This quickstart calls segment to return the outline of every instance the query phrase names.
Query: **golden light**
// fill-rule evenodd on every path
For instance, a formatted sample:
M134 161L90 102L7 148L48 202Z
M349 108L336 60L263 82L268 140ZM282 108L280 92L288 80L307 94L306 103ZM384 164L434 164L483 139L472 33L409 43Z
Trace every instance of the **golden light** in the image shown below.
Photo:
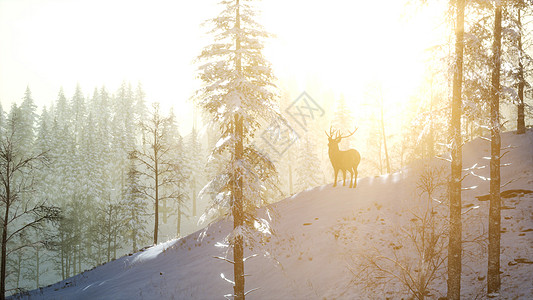
M10 102L20 100L27 85L31 87L40 106L55 100L60 86L64 87L67 96L72 95L76 83L80 83L85 93L91 94L93 88L106 85L112 93L124 80L143 83L149 101L158 101L169 106L190 107L188 100L196 88L194 59L209 41L206 28L199 26L203 21L216 15L220 9L216 0L190 1L185 5L172 0L143 1L65 0L0 2L0 91L5 110ZM296 1L270 0L257 2L262 11L259 22L270 32L278 36L267 43L264 53L272 63L279 80L296 83L294 95L316 85L332 92L336 98L343 94L353 111L359 111L364 100L364 92L369 84L379 82L383 87L384 99L388 106L397 105L406 99L420 84L424 71L424 51L443 36L436 29L446 3L434 3L424 8L404 7L404 1ZM183 119L188 120L187 109L178 109L178 113L184 112Z
M365 90L377 83L382 86L385 106L397 108L410 97L421 84L426 69L427 49L441 42L444 36L441 24L444 16L446 3L433 2L422 8L404 6L404 1L343 1L339 0L325 2L272 0L264 2L263 16L265 27L278 36L267 45L266 53L281 80L295 80L299 89L305 89L305 82L311 78L325 87L334 91L337 97L344 95L353 112L359 111L365 100Z

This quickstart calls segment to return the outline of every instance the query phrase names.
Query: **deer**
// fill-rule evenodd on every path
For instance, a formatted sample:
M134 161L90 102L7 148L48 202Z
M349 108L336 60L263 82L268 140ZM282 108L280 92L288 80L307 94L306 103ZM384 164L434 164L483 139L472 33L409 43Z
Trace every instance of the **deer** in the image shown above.
M325 132L328 137L328 145L329 149L328 152L330 160L334 170L335 175L335 179L333 187L337 187L337 176L340 169L343 173L343 186L345 186L346 175L346 171L350 172L351 175L349 188L355 188L357 184L357 174L358 176L357 168L360 162L361 157L359 152L354 149L350 149L343 151L339 149L339 144L343 138L347 138L351 136L356 132L358 128L356 126L355 130L348 135L342 136L340 130L334 132L332 127L330 127L330 133ZM352 185L352 181L355 177L355 179Z

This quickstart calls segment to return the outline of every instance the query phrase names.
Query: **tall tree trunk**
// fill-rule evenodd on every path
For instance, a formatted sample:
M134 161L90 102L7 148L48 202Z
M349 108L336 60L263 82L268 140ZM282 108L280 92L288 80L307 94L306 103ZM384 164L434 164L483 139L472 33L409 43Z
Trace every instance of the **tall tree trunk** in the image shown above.
M242 235L240 234L235 237L233 248L234 255L233 259L234 263L234 280L235 284L234 289L234 299L239 300L245 300L245 295L244 288L245 288L244 265L244 243ZM233 200L232 211L234 222L234 230L242 227L244 223L243 186L243 181L240 166L233 170ZM244 134L242 118L237 114L235 117L235 136L236 140L235 145L235 155L234 159L236 162L240 162L244 156L243 134ZM236 10L236 20L235 27L237 31L236 44L236 51L235 59L237 76L241 76L241 56L240 52L241 47L240 40L240 13L239 0L236 0L237 9ZM238 167L240 164L236 164Z
M17 260L16 275L16 285L15 285L17 289L20 287L20 278L21 272L22 258L22 254L18 254Z
M463 65L464 37L464 20L465 0L457 0L456 32L455 55L456 57L453 82L452 117L451 115L452 145L451 179L450 186L450 220L448 254L448 269L447 298L451 300L460 299L462 263L462 232L461 209L462 146L461 125L462 103L461 95L462 91Z
M496 2L493 50L493 70L491 84L491 113L490 111L491 133L490 190L489 227L488 262L487 287L487 294L499 293L500 288L500 230L501 214L500 177L500 150L501 146L500 133L499 107L501 55L501 34L502 10L500 2Z
M292 165L290 161L289 163L289 191L290 195L293 195L293 182L292 169Z
M435 157L435 148L434 125L434 120L433 105L434 101L433 90L433 77L432 75L430 86L430 94L429 113L430 111L429 117L429 121L428 146L428 150L427 148L428 154L430 159L434 157ZM403 143L402 146L403 148ZM403 168L403 163L402 166Z
M182 215L181 209L181 205L182 204L178 203L177 222L177 237L180 237L181 235L181 213Z
M109 262L111 257L111 219L111 209L109 212L109 217L107 227L107 260L105 261Z
M193 178L192 185L192 189L193 193L192 197L193 211L193 216L197 216L197 200L196 183L196 178Z
M115 260L117 256L117 242L118 230L115 228L113 232L113 259ZM81 273L81 268L80 271Z
M64 234L61 230L60 235L60 247L61 265L61 272L62 280L66 279L65 274L65 260L64 245L65 241L64 240Z
M36 288L39 288L40 270L40 255L39 250L38 248L34 249L36 250Z
M82 266L82 259L83 255L82 254L83 250L82 252L81 241L79 246L78 244L78 270L81 274L82 270L81 272Z
M0 299L5 300L6 276L6 271L7 249L7 223L9 215L10 193L9 188L7 188L6 191L7 200L6 203L2 229L1 259L1 263L0 268L1 268L0 283Z
M517 15L519 30L518 44L519 58L519 75L518 92L519 102L517 108L517 134L524 134L526 130L525 129L525 114L524 95L525 79L524 74L523 57L522 38L522 34L523 30L521 22L521 10L522 9L518 8L518 15Z
M132 241L132 253L135 253L137 249L137 231L136 233L133 229L132 231L132 237L131 235ZM135 220L135 213L133 209L131 211L132 216L132 220Z
M244 248L242 235L238 235L234 241L234 283L235 281L234 291L235 299L243 300L245 299L244 292L245 281L244 272ZM243 187L243 181L240 170L238 169L234 171L234 201L233 206L234 229L236 229L243 226L244 222ZM238 161L242 160L243 156L243 126L242 119L238 116L235 117L236 127L236 134L237 140L235 148L235 160Z
M157 155L157 151L154 150L155 171L155 175L154 173L155 179L155 215L154 234L153 232L154 238L154 245L156 245L158 241L158 231L159 211L159 187L158 166ZM156 141L155 143L154 141L154 145L157 145Z
M390 162L387 145L387 140L385 131L383 105L383 97L381 87L380 88L380 124L383 137L383 142L385 154L386 161L387 173L390 174L391 172L391 167Z

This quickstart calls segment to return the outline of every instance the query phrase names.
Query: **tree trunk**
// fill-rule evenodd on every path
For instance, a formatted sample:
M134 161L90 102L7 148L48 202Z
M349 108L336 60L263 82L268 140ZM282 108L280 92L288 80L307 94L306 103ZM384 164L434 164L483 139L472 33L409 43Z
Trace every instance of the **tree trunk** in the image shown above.
M180 237L181 235L181 205L182 204L178 203L177 221L177 237Z
M234 291L235 299L243 300L245 299L244 292L245 281L244 272L244 255L243 238L241 234L235 238L233 247L234 253L234 283L235 281ZM234 171L234 195L233 212L234 224L233 228L236 229L243 226L244 209L243 204L243 191L242 187L243 183L242 177L239 169ZM239 116L236 116L236 134L237 140L235 148L235 160L238 161L242 160L243 156L243 141L242 137L243 133L243 126L242 121Z
M39 250L38 248L34 249L36 250L36 288L39 288L40 270L40 257Z
M500 231L501 214L500 177L500 150L501 146L500 133L499 108L501 53L501 33L502 11L501 4L496 1L493 52L493 70L491 84L491 111L490 115L491 127L491 145L490 178L490 193L489 224L488 264L487 283L487 293L490 294L498 293L500 289Z
M461 125L462 103L461 95L462 91L463 63L464 37L464 18L465 0L458 0L457 5L456 28L456 37L455 52L456 60L453 81L453 90L452 109L451 124L452 152L450 192L450 221L448 253L448 269L447 298L451 300L460 299L462 263L462 232L461 209L462 146Z
M244 248L243 237L240 233L243 231L239 231L239 235L235 237L233 248L234 255L233 259L234 263L234 280L235 284L234 289L234 299L239 300L244 300L245 296L244 287L245 289L244 264ZM232 211L234 222L233 226L234 230L242 227L244 223L243 186L243 181L239 166L233 171L233 194L232 192L233 200ZM235 154L234 161L239 162L243 159L244 153L243 136L244 132L243 127L243 119L237 114L235 117L235 136L236 140L235 145ZM235 59L237 76L241 76L241 56L239 52L241 48L239 35L240 33L240 13L239 0L236 0L237 9L236 10L236 21L235 26L237 31L236 44L236 54Z
M290 161L289 163L289 191L290 195L293 195L294 192L292 191L294 190L293 187L293 182L292 169L292 165Z
M388 151L386 140L387 140L386 137L384 121L383 104L383 97L382 92L380 87L380 115L381 119L380 121L381 129L383 137L383 142L385 154L387 171L387 175L391 173L391 169L389 156Z
M9 189L7 189L6 192L7 197L3 222L2 233L1 256L1 262L0 269L1 267L0 284L0 299L5 300L6 276L6 271L7 249L7 223L9 215L10 193Z
M136 242L137 231L136 233L133 229L132 232L132 253L135 253L137 249L137 240ZM132 217L132 221L135 220L135 214L133 208L131 211Z
M19 253L17 259L16 276L16 285L15 285L17 289L20 287L20 277L21 273L22 257L23 254Z
M118 230L115 228L113 232L113 259L115 260L117 256L117 242ZM81 273L81 268L80 271Z
M81 246L82 245L77 245L78 262L78 272L82 273L81 269L82 269L81 265L82 261L82 253ZM81 244L81 242L79 243Z
M192 185L192 189L193 193L192 197L193 201L192 200L193 208L193 216L197 217L197 199L196 184L196 180L197 179L193 178Z
M107 260L105 261L109 262L110 261L111 253L111 210L109 213L109 217L107 227Z
M518 40L519 62L519 75L518 92L519 102L517 108L517 134L524 134L526 130L525 129L525 116L524 93L525 81L524 72L523 59L522 38L522 34L523 30L521 20L520 8L518 8L518 14L517 19L518 17L519 35Z
M429 118L429 124L428 145L428 154L430 159L434 157L435 157L435 141L433 125L434 123L433 102L434 102L433 91L433 76L431 79L430 94L429 113L430 111ZM403 148L403 143L402 146Z
M60 234L61 239L60 246L61 264L61 273L62 279L63 281L66 277L65 276L65 263L64 246L64 234L62 231Z
M155 215L154 234L153 232L154 238L154 245L156 245L158 241L158 230L159 210L159 193L158 195L159 189L158 166L157 157L157 153L158 152L154 151L155 169ZM158 143L154 143L155 146Z

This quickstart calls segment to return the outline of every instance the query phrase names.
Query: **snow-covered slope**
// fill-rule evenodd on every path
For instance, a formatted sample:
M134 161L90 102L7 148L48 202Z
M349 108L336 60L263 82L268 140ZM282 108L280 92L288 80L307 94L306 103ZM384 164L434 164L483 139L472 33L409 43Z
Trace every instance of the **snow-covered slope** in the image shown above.
M392 255L401 240L401 233L413 220L413 213L428 205L419 188L420 176L427 168L427 164L419 163L391 175L359 179L356 190L341 186L333 188L331 184L308 190L272 205L274 234L249 252L261 254L246 261L246 289L260 288L248 296L249 299L346 299L384 298L400 299L408 293L400 283L378 275L362 280L360 275L361 257L376 251L384 256ZM232 286L220 277L232 278L232 266L228 263L212 257L226 255L226 249L218 245L232 228L228 221L213 224L200 240L200 231L181 239L166 242L130 256L126 256L48 287L32 291L22 298L39 299L223 299L223 295L232 293ZM464 187L478 186L463 193L465 252L463 272L463 294L466 299L483 298L487 262L485 240L479 237L487 229L488 200L475 198L488 194L488 168L489 142L479 139L465 145L464 151L464 169L476 165L475 174L465 177ZM526 299L533 294L533 194L528 193L503 198L502 225L502 299ZM502 183L513 181L501 189L533 190L533 131L529 130L526 135L518 136L513 133L504 133L502 146L514 146L502 160L510 165L502 168ZM446 295L445 277L439 276L431 286L430 299ZM445 178L449 164L442 160L434 160L429 170L442 170Z

